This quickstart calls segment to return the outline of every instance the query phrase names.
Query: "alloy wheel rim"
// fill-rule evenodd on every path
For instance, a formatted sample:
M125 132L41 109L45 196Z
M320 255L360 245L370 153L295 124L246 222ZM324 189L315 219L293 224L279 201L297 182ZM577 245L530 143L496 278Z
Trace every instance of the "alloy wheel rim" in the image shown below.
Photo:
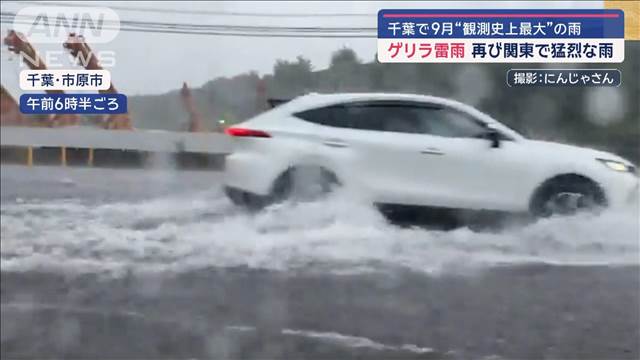
M545 204L545 209L552 214L559 214L563 215L574 214L579 211L594 208L595 202L593 198L582 193L576 192L560 192L553 195Z

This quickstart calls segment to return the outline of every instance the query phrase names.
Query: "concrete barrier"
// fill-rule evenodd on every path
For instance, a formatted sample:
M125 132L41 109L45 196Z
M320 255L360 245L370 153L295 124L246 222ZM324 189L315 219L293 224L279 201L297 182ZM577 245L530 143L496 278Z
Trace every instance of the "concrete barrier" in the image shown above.
M226 135L219 133L202 133L176 132L157 130L107 130L84 127L54 128L15 127L5 126L1 128L0 144L4 146L39 147L58 147L96 149L131 150L155 152L188 152L218 154L227 154L230 149L230 142Z
M28 165L39 164L81 166L107 166L111 167L126 166L142 167L147 165L155 154L170 154L178 167L220 169L224 156L230 152L230 141L226 135L219 133L203 133L175 132L156 130L107 130L83 127L53 128L13 127L5 126L0 129L0 141L3 163L16 163Z

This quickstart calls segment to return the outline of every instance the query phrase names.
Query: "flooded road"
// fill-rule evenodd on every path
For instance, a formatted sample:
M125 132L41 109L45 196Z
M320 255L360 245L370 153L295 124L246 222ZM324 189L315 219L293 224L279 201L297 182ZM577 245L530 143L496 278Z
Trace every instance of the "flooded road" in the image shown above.
M318 203L273 206L258 214L247 214L233 207L221 194L219 173L2 166L1 224L2 357L53 358L299 358L538 359L542 358L633 359L640 357L640 255L638 210L548 220L494 232L477 232L463 228L447 232L389 225L376 211L342 193Z

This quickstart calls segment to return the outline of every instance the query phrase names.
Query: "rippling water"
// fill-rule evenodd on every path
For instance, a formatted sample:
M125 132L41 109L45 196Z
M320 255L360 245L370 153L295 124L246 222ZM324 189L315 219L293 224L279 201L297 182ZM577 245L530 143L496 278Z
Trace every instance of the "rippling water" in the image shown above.
M6 355L43 355L43 351L85 357L109 353L113 358L150 357L358 357L478 358L491 355L518 358L559 357L602 358L634 358L639 354L638 269L640 253L638 208L565 218L553 218L483 233L465 228L449 231L389 225L377 211L342 192L316 203L276 205L253 215L233 207L222 195L216 174L75 169L3 167L1 215L2 352ZM66 337L32 348L33 341L42 341L42 331L56 334L61 326ZM100 331L104 316L117 320L116 332ZM130 335L147 344L146 348L127 346ZM162 347L170 338L176 340L172 348Z
M548 219L532 224L504 229L497 232L477 232L464 228L451 231L426 230L422 228L400 228L389 224L373 209L363 204L358 204L339 194L325 201L292 205L278 205L256 214L247 214L233 207L216 189L177 197L168 195L148 200L130 201L122 200L98 204L80 199L20 199L2 204L2 270L23 271L38 269L54 269L84 272L106 272L114 274L124 271L186 271L213 266L246 266L257 269L280 270L300 269L335 272L365 272L387 267L396 267L429 273L474 269L509 264L545 263L560 265L621 265L638 264L639 243L637 214L633 211Z

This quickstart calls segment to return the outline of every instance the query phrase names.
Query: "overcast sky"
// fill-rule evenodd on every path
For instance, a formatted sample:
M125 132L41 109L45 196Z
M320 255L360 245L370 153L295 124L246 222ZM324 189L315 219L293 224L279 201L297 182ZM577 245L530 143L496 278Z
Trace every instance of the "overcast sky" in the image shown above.
M376 50L376 39L349 39L345 38L329 39L244 37L120 32L113 42L102 44L88 44L95 50L113 50L116 55L116 66L111 69L113 82L117 89L128 95L162 93L179 88L184 80L193 87L197 87L210 80L221 76L231 76L254 70L261 74L270 73L277 59L293 60L299 54L311 60L315 70L328 67L331 52L344 46L352 47L363 60L372 61ZM401 2L397 1L375 2L358 1L346 2L329 1L323 2L213 1L209 2L133 1L103 1L99 2L72 2L98 6L112 6L143 9L168 9L286 14L291 13L342 13L373 14L369 16L327 17L265 17L225 16L202 14L175 14L163 12L116 10L121 20L162 21L179 23L289 26L360 27L376 27L376 11L385 8L553 8L603 8L603 1L468 1L460 2L426 1ZM3 44L1 54L1 82L16 98L21 92L18 85L19 61ZM36 6L32 4L4 0L1 6L2 12L15 12L26 6ZM62 44L35 44L39 52L62 50ZM11 24L1 23L3 37L10 28ZM78 68L72 62L68 61L68 68Z

